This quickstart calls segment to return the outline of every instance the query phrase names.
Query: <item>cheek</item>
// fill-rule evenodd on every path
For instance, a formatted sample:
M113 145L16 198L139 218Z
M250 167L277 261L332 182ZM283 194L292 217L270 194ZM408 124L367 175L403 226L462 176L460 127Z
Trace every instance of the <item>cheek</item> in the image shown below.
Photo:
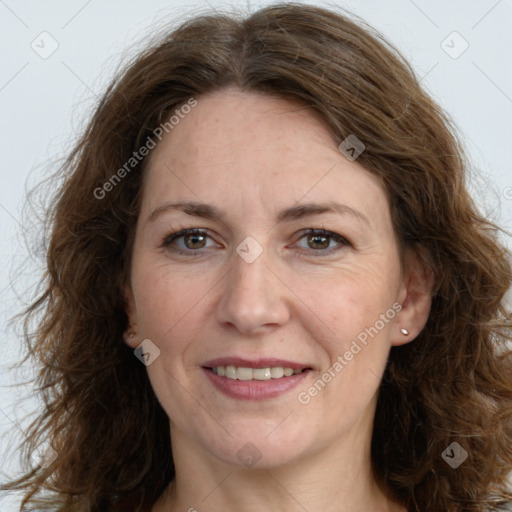
M176 272L175 268L153 265L141 261L132 276L132 287L134 292L140 335L151 339L156 343L165 346L170 338L176 340L187 338L186 331L198 324L197 317L201 310L205 298L215 282L206 276L195 276L182 272ZM177 336L178 331L183 336Z
M380 315L385 314L393 305L396 296L397 282L397 274L394 269L389 267L386 272L367 267L337 269L328 274L311 277L300 277L295 281L293 289L297 296L301 298L320 322L328 338L344 340L355 336L365 328L370 326L380 319ZM395 316L391 313L388 319Z
M317 346L321 346L325 356L322 360L322 366L312 386L301 390L316 404L322 416L341 415L349 422L354 420L367 408L378 390L389 354L390 346L390 329L395 313L392 304L390 294L380 292L362 282L339 281L336 292L327 296L319 295L318 302L312 303L312 309L316 309L324 320L322 333L311 332Z
M318 400L318 407L328 406L324 413L329 414L329 408L348 415L348 411L359 411L367 405L378 389L389 354L390 346L390 328L396 315L394 305L397 274L397 269L390 265L383 271L378 265L372 266L359 267L353 266L342 269L335 273L314 279L315 287L311 288L311 283L297 290L297 294L307 297L307 305L317 315L316 326L320 328L316 331L311 323L309 329L311 337L324 353L321 370L318 379L328 382L325 387L320 383L313 389L308 390L314 394L319 389L324 389L325 394L323 399ZM302 279L301 283L305 285L308 280ZM310 294L304 295L308 288Z

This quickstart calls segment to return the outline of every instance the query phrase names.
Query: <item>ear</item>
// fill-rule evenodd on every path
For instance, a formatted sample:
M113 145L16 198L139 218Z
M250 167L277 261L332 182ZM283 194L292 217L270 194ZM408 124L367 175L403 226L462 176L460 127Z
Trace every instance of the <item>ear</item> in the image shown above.
M124 296L126 307L126 312L128 319L128 325L126 329L123 334L123 339L125 343L129 346L135 349L139 345L138 340L138 325L136 319L136 311L134 297L133 292L131 286L127 285L124 292Z
M406 252L405 259L405 269L403 279L399 293L398 300L403 307L396 316L394 323L391 341L393 346L397 346L405 344L415 339L426 324L430 313L432 298L432 292L435 280L435 276L433 270L424 263L419 255L416 251L410 249ZM406 334L400 330L405 329L408 333Z

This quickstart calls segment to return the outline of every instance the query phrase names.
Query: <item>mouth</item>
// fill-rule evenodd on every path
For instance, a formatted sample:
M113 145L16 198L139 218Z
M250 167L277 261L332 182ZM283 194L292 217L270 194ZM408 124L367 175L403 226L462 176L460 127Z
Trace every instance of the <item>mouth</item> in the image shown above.
M219 391L231 398L246 400L259 400L275 398L290 391L306 379L313 370L313 367L306 364L271 358L252 360L232 357L228 358L221 358L206 362L201 368L210 383Z
M206 367L206 369L219 376L234 380L247 381L255 380L260 381L268 381L274 379L281 379L295 375L311 369L310 367L300 368L295 369L290 367L277 366L257 368L229 365L225 366L219 365L221 366Z

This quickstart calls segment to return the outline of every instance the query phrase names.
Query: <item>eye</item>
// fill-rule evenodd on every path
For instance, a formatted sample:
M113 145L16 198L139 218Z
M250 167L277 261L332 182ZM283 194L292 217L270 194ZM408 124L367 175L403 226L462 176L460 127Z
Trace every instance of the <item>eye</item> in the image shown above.
M162 245L163 247L178 253L188 253L188 254L199 251L197 250L206 248L206 239L211 238L205 230L194 228L190 229L185 229L168 235L163 241ZM183 242L183 244L177 244L178 241Z
M196 255L201 255L201 250L217 245L214 243L207 246L207 240L211 238L205 230L197 228L179 230L165 237L162 243L162 247L177 254ZM302 231L299 241L305 239L308 247L300 246L304 251L317 253L318 256L328 255L344 247L352 245L345 238L338 234L321 229L310 229ZM337 245L331 246L334 241Z
M342 247L351 245L345 238L338 234L321 229L310 229L303 232L300 240L305 239L308 246L304 249L320 253L329 254L340 249ZM335 242L339 245L329 248L331 242Z

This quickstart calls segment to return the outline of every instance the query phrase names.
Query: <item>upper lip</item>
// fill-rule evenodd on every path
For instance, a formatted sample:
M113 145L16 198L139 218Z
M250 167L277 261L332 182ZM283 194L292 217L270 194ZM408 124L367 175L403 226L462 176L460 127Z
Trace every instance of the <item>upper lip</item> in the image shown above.
M224 357L211 360L203 364L203 367L208 368L213 368L221 366L230 366L250 368L258 368L279 367L295 369L305 369L311 367L307 364L306 364L273 358L263 358L251 360L238 357Z

